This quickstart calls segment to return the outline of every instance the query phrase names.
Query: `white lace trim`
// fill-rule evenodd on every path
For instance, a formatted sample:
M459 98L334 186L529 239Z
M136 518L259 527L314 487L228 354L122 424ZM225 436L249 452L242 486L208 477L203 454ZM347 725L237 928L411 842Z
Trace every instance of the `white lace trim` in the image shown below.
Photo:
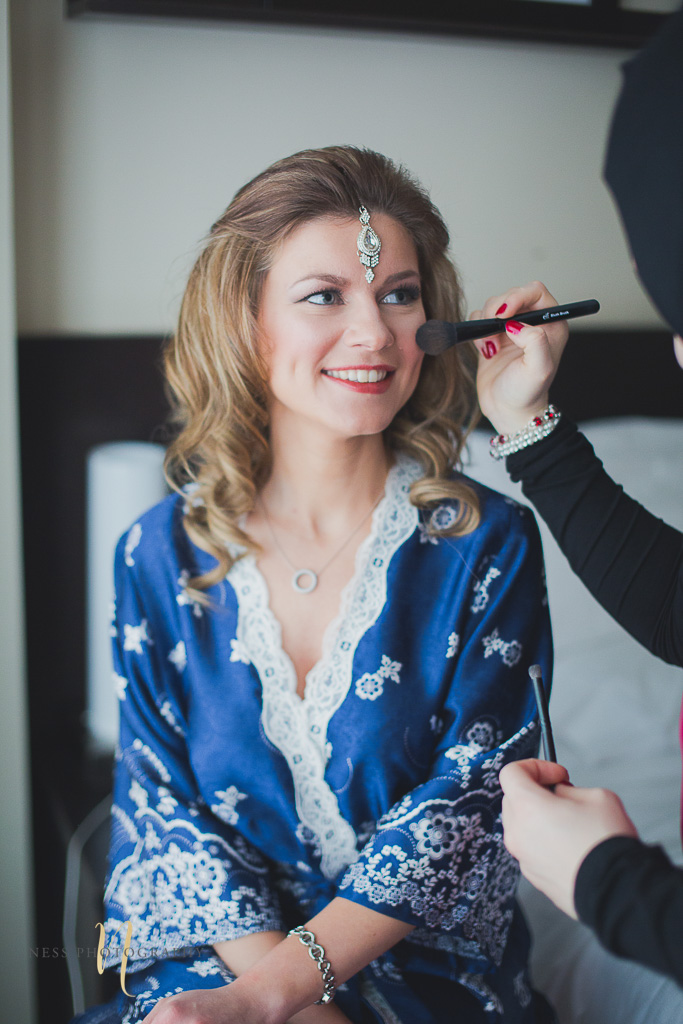
M167 821L165 815L173 811L168 802L168 791L159 787L156 806L149 805L152 795L133 778L129 795L137 807L133 822L116 803L112 809L113 821L120 823L133 847L132 852L115 865L105 893L108 913L105 928L108 940L104 955L106 967L120 961L124 947L117 944L125 936L127 921L133 921L132 961L148 962L150 957L169 956L188 947L237 938L255 931L281 929L282 923L270 891L267 867L237 833L233 843L181 817ZM114 836L114 850L120 843L120 837Z
M331 879L357 858L357 838L350 824L342 817L337 798L324 777L328 757L327 730L330 719L346 698L352 683L353 658L359 642L379 616L386 602L387 569L394 554L418 526L418 511L407 499L411 484L423 471L416 461L400 456L388 474L384 498L374 512L371 531L358 548L354 575L342 592L339 613L324 632L321 658L307 675L303 701L297 694L297 679L293 663L283 649L281 627L270 609L268 588L253 555L246 555L235 563L226 577L236 592L238 604L237 642L252 662L261 680L263 695L262 725L267 738L285 756L293 778L297 813L302 823L318 836L321 848L321 872Z

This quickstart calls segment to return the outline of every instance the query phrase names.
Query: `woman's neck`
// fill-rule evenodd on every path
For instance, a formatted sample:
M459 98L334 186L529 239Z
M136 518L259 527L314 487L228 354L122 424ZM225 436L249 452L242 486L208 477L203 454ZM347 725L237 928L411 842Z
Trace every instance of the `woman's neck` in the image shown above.
M341 440L324 437L303 430L298 439L271 437L273 467L269 478L261 491L260 498L270 516L301 535L311 537L335 536L344 530L375 504L381 495L391 460L385 448L382 435L373 435Z

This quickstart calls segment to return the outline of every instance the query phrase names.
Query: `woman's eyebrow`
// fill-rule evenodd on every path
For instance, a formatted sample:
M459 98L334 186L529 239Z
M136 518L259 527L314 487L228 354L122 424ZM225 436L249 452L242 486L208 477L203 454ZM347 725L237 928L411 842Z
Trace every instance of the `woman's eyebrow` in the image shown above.
M420 275L418 271L414 269L406 269L408 270L401 271L391 275L382 281L382 287L384 287L406 279L406 278L413 277L419 279Z
M292 283L291 287L294 287L306 281L314 281L323 282L340 287L345 285L348 283L346 279L333 274L312 272Z

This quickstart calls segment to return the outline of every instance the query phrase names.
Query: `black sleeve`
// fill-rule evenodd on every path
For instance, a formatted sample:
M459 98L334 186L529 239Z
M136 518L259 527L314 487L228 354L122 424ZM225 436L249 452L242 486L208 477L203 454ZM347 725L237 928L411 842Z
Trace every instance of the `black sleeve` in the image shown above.
M634 637L650 651L669 663L683 666L683 534L648 512L608 476L590 444L573 423L563 418L557 428L546 438L508 457L507 466L513 480L522 482L522 490L546 522L574 571L604 608Z
M633 960L668 976L683 987L683 870L672 864L661 847L645 845L640 839L617 835L604 841L586 855L577 875L574 897L576 910L580 920L593 930L601 944L616 955Z

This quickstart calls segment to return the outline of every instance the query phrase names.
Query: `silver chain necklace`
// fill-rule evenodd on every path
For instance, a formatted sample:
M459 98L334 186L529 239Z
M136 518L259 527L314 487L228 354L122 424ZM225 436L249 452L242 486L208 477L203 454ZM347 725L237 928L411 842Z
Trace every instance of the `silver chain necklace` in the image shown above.
M280 554L294 572L291 581L291 585L295 592L302 594L310 594L317 588L319 578L322 574L343 550L361 528L378 505L384 492L382 493L366 513L363 518L346 538L343 543L317 572L307 568L299 569L293 564L279 543L274 532L273 527L264 504L259 495L258 500L274 544ZM309 583L302 583L306 578L308 577Z

